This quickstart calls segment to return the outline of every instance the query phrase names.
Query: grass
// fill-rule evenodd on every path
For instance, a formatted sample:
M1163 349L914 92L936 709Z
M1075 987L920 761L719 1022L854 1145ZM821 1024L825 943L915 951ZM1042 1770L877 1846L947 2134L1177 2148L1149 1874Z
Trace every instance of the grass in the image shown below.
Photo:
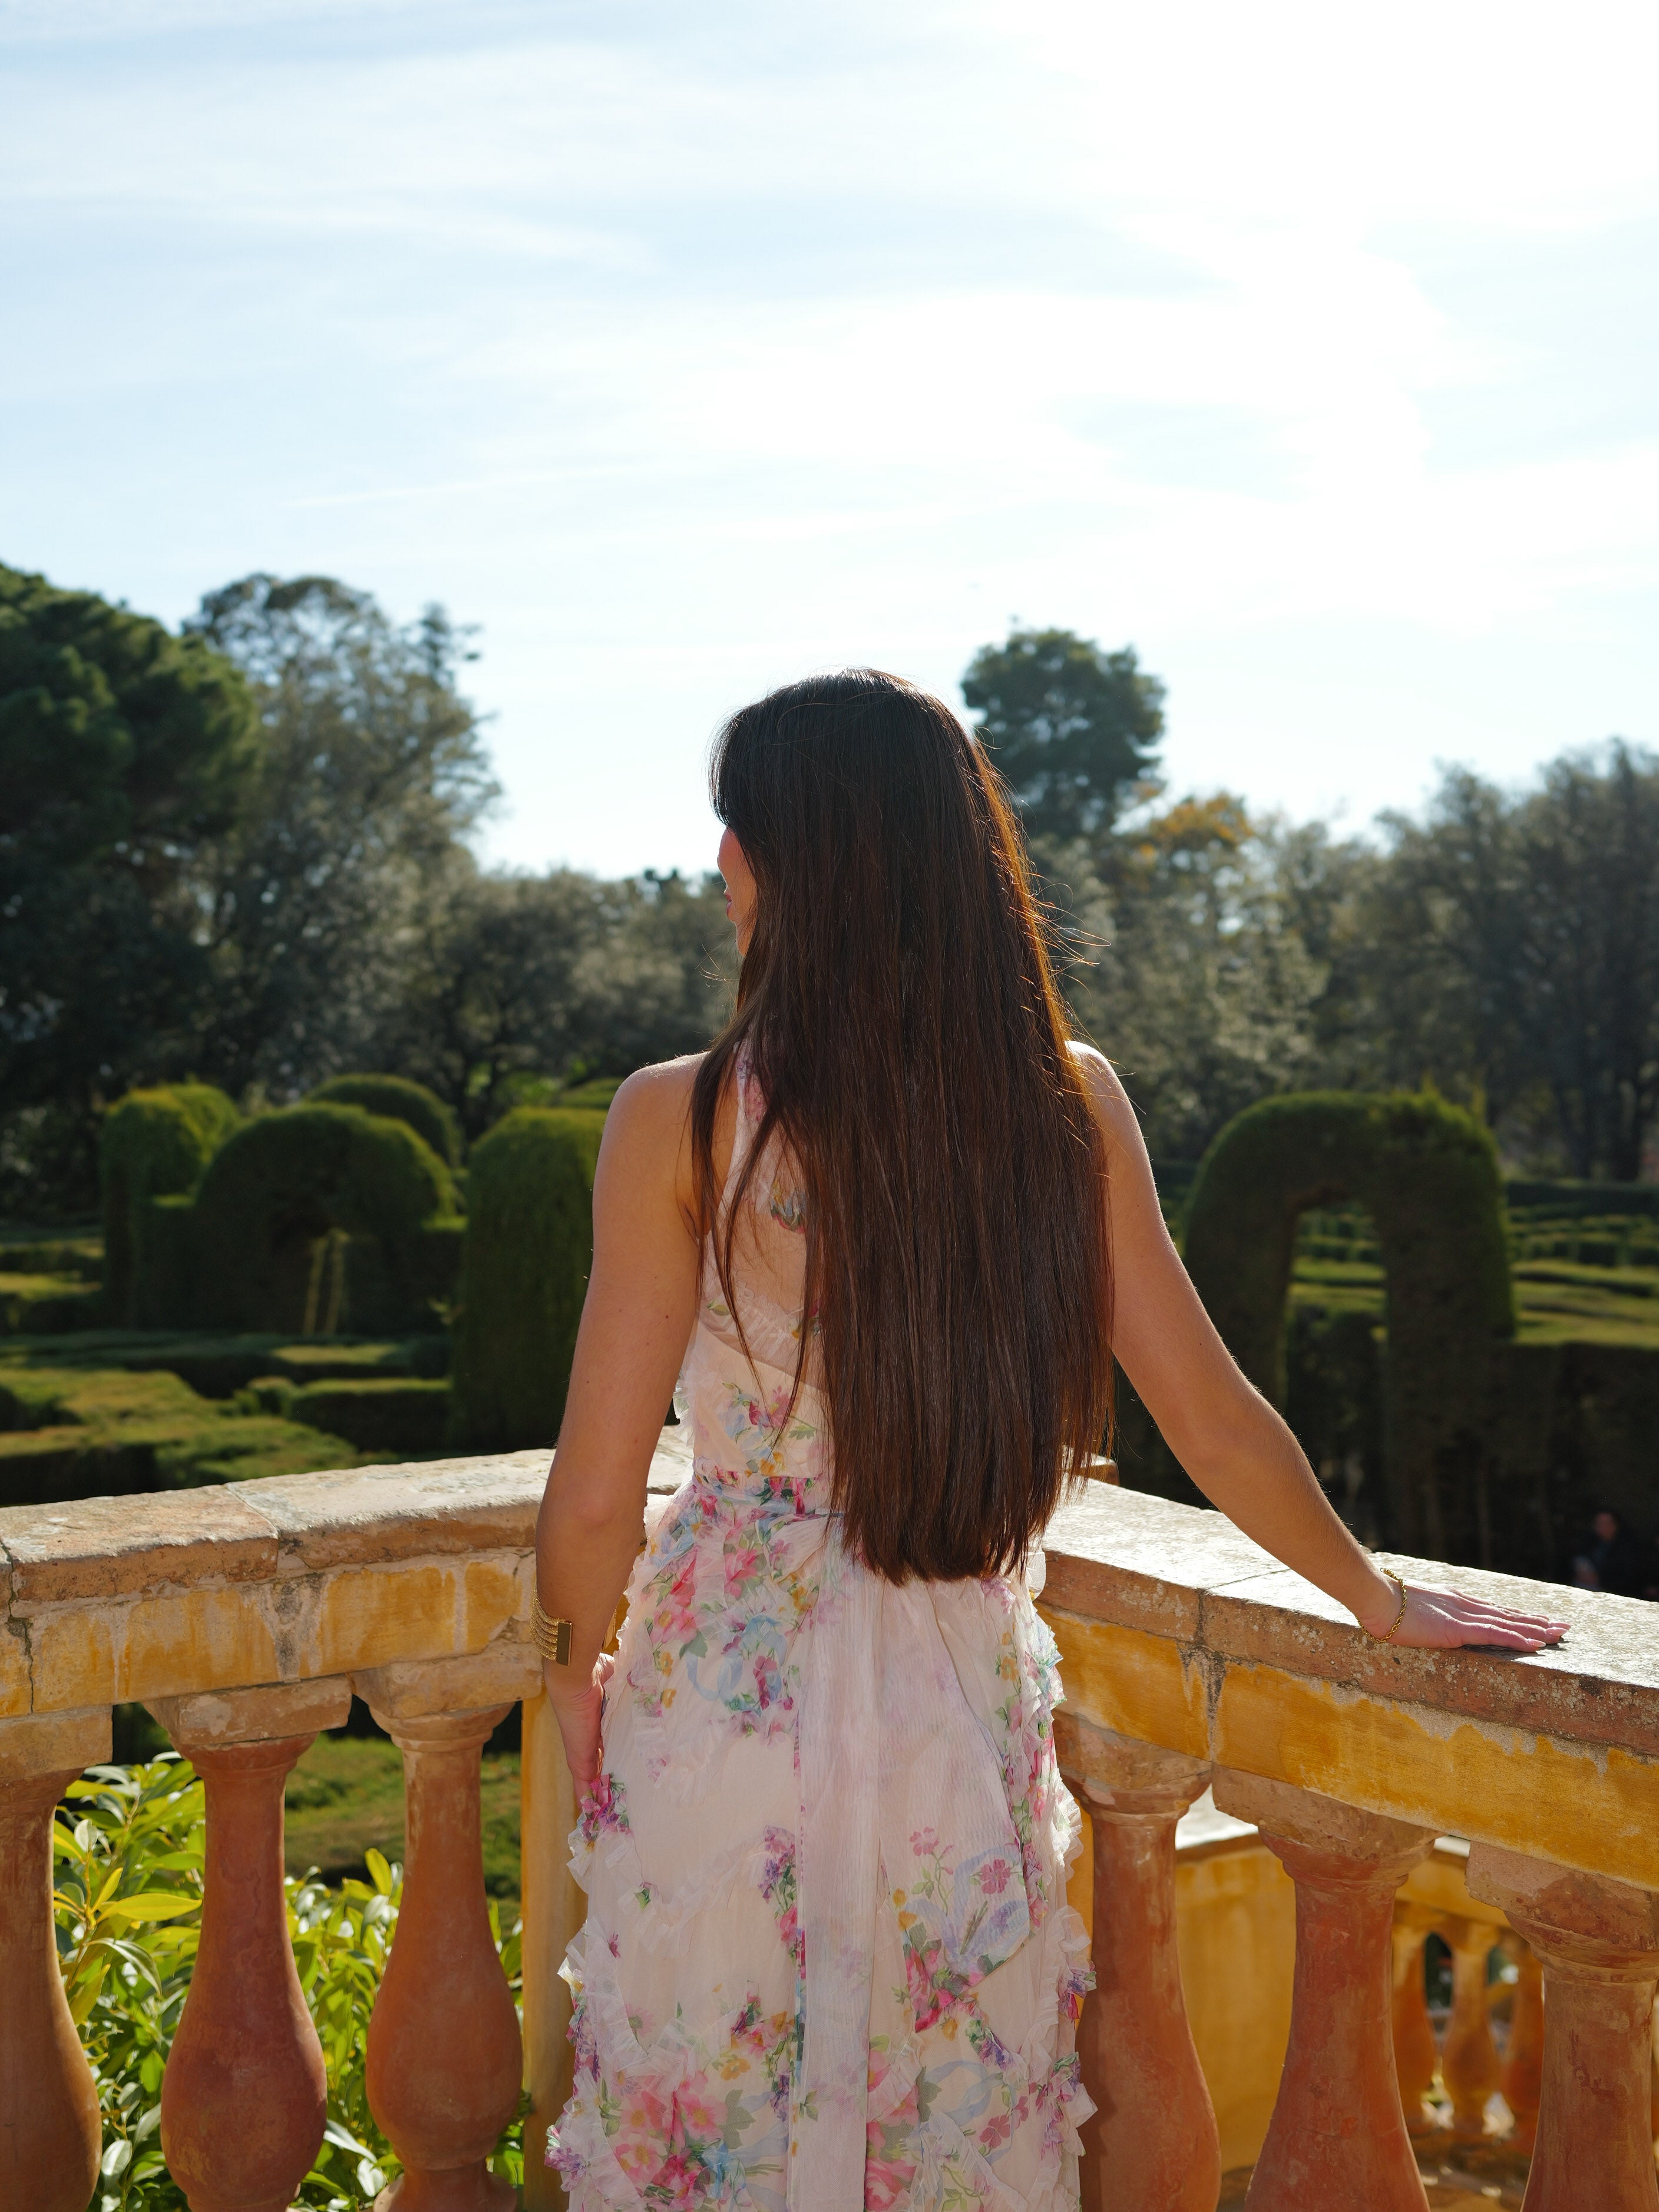
M435 1372L447 1359L443 1340L422 1338L400 1342L151 1334L104 1330L50 1337L0 1338L0 1504L33 1504L351 1467L368 1462L438 1456L444 1449L448 1385Z
M314 1867L330 1886L348 1878L366 1879L368 1850L377 1849L392 1863L406 1861L403 1762L396 1746L380 1737L340 1734L319 1736L295 1766L287 1785L285 1856L288 1871L301 1876ZM520 1759L515 1752L489 1752L482 1762L482 1802L485 1889L501 1903L503 1924L510 1924L520 1899Z
M300 1420L274 1417L250 1402L204 1400L174 1372L48 1364L33 1346L21 1346L0 1342L0 1504L27 1504L298 1473L358 1464L360 1455L350 1441ZM52 1352L61 1358L64 1340L57 1340Z
M1601 1265L1559 1258L1518 1260L1512 1269L1519 1342L1589 1341L1659 1349L1659 1267ZM1352 1254L1355 1242L1315 1235L1299 1242L1293 1270L1291 1297L1297 1304L1340 1310L1371 1312L1382 1322L1384 1301L1384 1273L1375 1256L1326 1256L1339 1249Z

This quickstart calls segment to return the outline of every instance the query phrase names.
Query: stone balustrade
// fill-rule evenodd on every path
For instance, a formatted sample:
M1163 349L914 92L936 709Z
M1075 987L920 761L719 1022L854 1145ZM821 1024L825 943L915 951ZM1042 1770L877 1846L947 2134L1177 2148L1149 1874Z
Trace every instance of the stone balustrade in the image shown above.
M544 2129L567 2093L568 1998L556 1972L580 1902L564 1866L574 1808L529 1633L535 1520L549 1462L544 1452L289 1477L228 1486L0 1511L8 1632L0 1640L0 2212L85 2212L100 2157L98 2103L58 1978L52 1917L51 1822L61 1791L85 1767L110 1758L112 1705L143 1702L203 1777L207 1806L205 1890L198 1956L162 2082L160 2130L167 2163L195 2212L285 2212L319 2148L325 2118L323 2063L289 1947L283 1879L283 1784L316 1732L343 1723L354 1692L366 1700L404 1755L407 1860L398 1927L370 2026L366 2065L370 2106L404 2167L381 2202L405 2212L486 2212L514 2195L484 2166L526 2081ZM496 1723L525 1699L523 1754L524 1921L524 2034L492 1941L482 1879L479 1753ZM672 1491L689 1471L684 1444L668 1430L651 1471L653 1491ZM556 2204L556 2184L532 2158L527 2203Z
M1395 2052L1403 2049L1418 2110L1437 2055L1413 2015L1411 1972L1437 1915L1453 1927L1454 2023L1439 2060L1457 2129L1476 2130L1498 2079L1483 1992L1492 1931L1505 1923L1524 1937L1531 1961L1516 1985L1505 2091L1523 2135L1535 2134L1527 2212L1658 2212L1650 2100L1653 2003L1659 1977L1659 1611L1641 1602L1459 1570L1463 1587L1572 1621L1567 1642L1535 1657L1405 1651L1372 1643L1333 1604L1217 1516L1137 1494L1091 1487L1050 1524L1043 1607L1060 1644L1067 1703L1056 1719L1062 1766L1090 1815L1097 1986L1081 2025L1085 2078L1101 2110L1085 2129L1085 2206L1209 2212L1221 2166L1218 2135L1176 1967L1176 1831L1180 1811L1209 1783L1217 1808L1255 1830L1295 1887L1295 1969L1283 2070L1246 2199L1254 2212L1404 2212L1425 2206ZM1438 1838L1468 1839L1467 1882L1435 1894L1449 1852ZM1389 1562L1416 1580L1444 1579L1445 1569L1405 1559Z
M1437 2053L1412 1999L1428 1926L1450 1932L1453 2020L1437 2060L1456 2130L1474 2130L1496 2085L1536 2144L1527 2203L1532 2212L1659 2212L1650 2132L1650 2026L1659 1965L1659 1613L1634 1601L1555 1589L1534 1595L1575 1624L1566 1645L1532 1661L1382 1649L1216 1516L1093 1484L1051 1524L1043 1606L1060 1645L1068 1700L1056 1723L1063 1767L1087 1810L1097 1987L1080 2029L1085 2079L1099 2110L1086 2129L1085 2204L1128 2212L1212 2212L1222 2144L1192 2025L1221 2034L1238 1990L1183 1988L1176 1882L1177 1824L1207 1789L1227 1839L1247 1836L1295 1917L1282 2075L1261 2094L1249 2203L1259 2212L1389 2212L1427 2203L1411 2143ZM547 1462L540 1453L288 1478L193 1492L0 1511L8 1613L0 1667L0 2212L85 2212L97 2178L98 2108L58 1976L49 1905L51 1813L67 1781L109 1753L111 1705L143 1700L204 1778L209 1819L202 1946L161 2089L162 2144L194 2212L284 2212L322 2135L323 2067L289 1952L281 1878L283 1781L308 1741L364 1697L404 1755L409 1860L398 1928L369 2031L368 2094L404 2170L381 2201L404 2212L480 2212L511 2201L485 2162L524 2081L531 2091L526 2205L562 2201L532 2147L566 2094L568 1996L556 1970L581 1904L563 1859L574 1809L528 1635L534 1519ZM479 1845L478 1753L493 1725L523 1698L523 2023L490 1942ZM1501 2082L1485 2015L1484 1960L1504 1928L1525 1937ZM1209 1869L1218 1911L1262 1882L1236 1854ZM652 1474L659 1492L685 1474L684 1445L669 1431ZM1518 1603L1531 1587L1474 1573L1460 1579Z

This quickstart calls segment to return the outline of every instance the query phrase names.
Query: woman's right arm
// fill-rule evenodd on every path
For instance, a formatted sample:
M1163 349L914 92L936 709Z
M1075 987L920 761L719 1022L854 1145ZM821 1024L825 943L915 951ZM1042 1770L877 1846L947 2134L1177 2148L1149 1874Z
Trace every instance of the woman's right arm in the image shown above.
M1265 1549L1348 1608L1370 1634L1384 1634L1400 1607L1399 1592L1334 1511L1284 1419L1247 1380L1221 1341L1179 1258L1165 1224L1138 1120L1114 1070L1094 1048L1073 1047L1106 1141L1106 1192L1114 1279L1113 1348L1115 1357L1178 1461L1206 1497ZM1478 1644L1532 1652L1559 1640L1565 1623L1500 1609L1449 1589L1413 1585L1395 1643L1437 1649Z

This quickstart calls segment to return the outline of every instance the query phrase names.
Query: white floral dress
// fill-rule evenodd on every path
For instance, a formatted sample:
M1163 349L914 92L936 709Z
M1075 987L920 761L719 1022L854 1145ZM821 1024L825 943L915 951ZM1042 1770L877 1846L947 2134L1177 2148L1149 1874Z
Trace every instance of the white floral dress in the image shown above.
M574 1992L574 2092L548 2143L576 2212L720 2207L723 2212L1068 2212L1078 2204L1076 2126L1092 2109L1079 2082L1073 2031L1089 1978L1086 1933L1064 1893L1079 1817L1057 1773L1049 1720L1059 1691L1054 1645L1026 1589L1005 1578L891 1585L844 1553L829 1505L829 1449L820 1396L809 1384L785 1420L803 1323L801 1200L774 1157L754 1177L733 1260L751 1364L706 1254L702 1305L681 1380L695 1464L635 1569L605 1717L603 1770L573 1838L573 1868L590 1901L564 1970ZM753 1087L740 1068L732 1188L755 1127Z

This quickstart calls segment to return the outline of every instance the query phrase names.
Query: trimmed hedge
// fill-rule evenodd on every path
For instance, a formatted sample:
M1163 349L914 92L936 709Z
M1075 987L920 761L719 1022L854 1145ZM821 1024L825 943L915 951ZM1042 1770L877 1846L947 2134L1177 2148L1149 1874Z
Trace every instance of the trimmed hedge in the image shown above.
M332 1333L402 1334L437 1325L455 1280L462 1233L454 1182L446 1164L406 1123L341 1105L303 1105L261 1117L240 1130L214 1157L193 1208L196 1271L195 1309L199 1326L221 1329L304 1332L326 1320Z
M334 1380L301 1384L274 1376L254 1383L250 1395L261 1411L345 1438L359 1452L384 1453L397 1457L436 1456L443 1449L447 1431L449 1385L443 1380L395 1379Z
M1364 1203L1375 1221L1387 1283L1388 1347L1382 1379L1388 1540L1438 1559L1472 1560L1492 1554L1492 1429L1504 1370L1500 1349L1516 1328L1502 1184L1492 1136L1474 1116L1431 1095L1295 1094L1261 1102L1226 1126L1200 1164L1188 1210L1185 1255L1188 1269L1221 1334L1248 1376L1278 1405L1285 1401L1285 1306L1297 1222L1304 1211L1346 1199Z
M105 1243L105 1302L107 1318L117 1326L155 1327L178 1316L167 1309L168 1289L151 1282L147 1213L151 1201L165 1196L188 1197L196 1188L213 1157L241 1122L232 1100L210 1085L185 1084L131 1091L106 1115L100 1133L100 1164Z
M400 1121L410 1126L453 1171L461 1166L462 1151L459 1125L448 1106L427 1087L411 1079L392 1075L344 1075L328 1080L309 1094L307 1103L353 1105L377 1116Z
M598 1111L522 1107L504 1116L475 1147L471 1157L466 1226L458 1307L453 1326L452 1441L463 1449L483 1452L553 1444L558 1432L592 1252L592 1185L605 1115Z

